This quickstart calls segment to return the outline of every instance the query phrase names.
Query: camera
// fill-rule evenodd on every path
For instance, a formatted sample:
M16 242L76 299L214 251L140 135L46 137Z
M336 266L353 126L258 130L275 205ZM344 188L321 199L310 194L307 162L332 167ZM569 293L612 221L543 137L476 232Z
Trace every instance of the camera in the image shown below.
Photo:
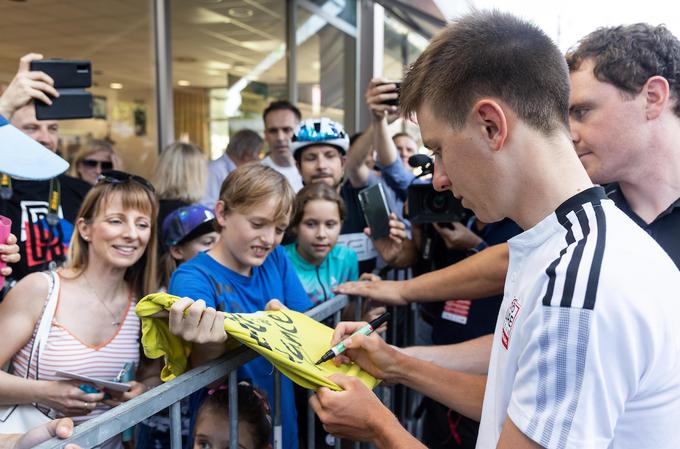
M92 82L90 61L72 61L57 59L31 61L30 67L31 71L42 71L49 75L54 81L54 87L59 91L59 97L52 99L52 105L48 105L40 101L35 102L37 120L45 120L91 118L93 114L93 103L92 94L84 89L91 86Z
M466 220L470 215L470 211L464 208L459 200L455 198L450 191L436 191L431 184L413 184L408 187L407 197L408 199L409 219L413 224L432 223L443 223L460 222Z

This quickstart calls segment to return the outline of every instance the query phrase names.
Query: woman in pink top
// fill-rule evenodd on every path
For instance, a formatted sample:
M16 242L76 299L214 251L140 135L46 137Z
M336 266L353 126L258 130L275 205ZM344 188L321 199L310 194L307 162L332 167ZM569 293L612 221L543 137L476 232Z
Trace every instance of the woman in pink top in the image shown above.
M82 382L64 379L54 373L59 370L110 380L116 376L126 362L139 363L139 320L134 312L136 299L156 289L156 232L157 202L152 186L144 179L121 172L110 171L103 175L84 200L76 221L67 266L59 271L60 287L58 303L45 349L41 355L36 379L36 363L32 361L28 380L24 378L35 331L42 315L49 288L48 278L42 273L31 274L19 282L0 304L0 327L3 343L0 347L0 365L12 359L14 375L0 371L0 404L37 403L64 416L72 416L77 424L142 393L157 382L157 375L142 381L132 381L132 390L123 394L111 393L112 398L104 400L104 392L86 393L79 388Z

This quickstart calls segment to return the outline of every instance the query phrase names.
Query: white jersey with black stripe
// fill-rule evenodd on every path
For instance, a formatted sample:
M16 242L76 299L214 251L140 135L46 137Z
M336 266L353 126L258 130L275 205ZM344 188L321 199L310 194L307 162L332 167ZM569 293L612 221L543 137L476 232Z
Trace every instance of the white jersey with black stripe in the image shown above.
M680 313L680 272L665 252L606 197L603 189L596 187L574 196L534 227L510 240L510 262L503 300L495 332L477 449L495 449L505 420L508 416L523 433L546 448L601 449L677 448L680 422L680 328L676 321Z

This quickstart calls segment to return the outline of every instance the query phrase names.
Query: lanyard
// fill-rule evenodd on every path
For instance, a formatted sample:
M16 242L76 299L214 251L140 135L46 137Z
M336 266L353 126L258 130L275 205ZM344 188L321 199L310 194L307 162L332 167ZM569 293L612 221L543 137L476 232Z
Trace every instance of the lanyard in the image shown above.
M9 175L2 173L4 174L0 174L0 198L7 200L11 198L13 193L11 179Z
M48 212L46 220L49 225L54 226L59 223L59 217L58 213L59 211L61 191L59 179L55 178L50 179L50 187L48 201Z

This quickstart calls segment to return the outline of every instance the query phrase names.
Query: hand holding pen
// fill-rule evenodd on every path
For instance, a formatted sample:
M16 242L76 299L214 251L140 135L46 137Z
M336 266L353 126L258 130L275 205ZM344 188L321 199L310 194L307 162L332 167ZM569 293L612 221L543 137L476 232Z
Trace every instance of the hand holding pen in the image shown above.
M361 335L369 335L378 329L382 324L386 322L390 316L389 312L386 312L370 322L362 326L358 329L350 336ZM347 348L344 340L336 344L323 355L315 364L318 365L330 360L343 353Z
M391 382L395 381L396 367L402 354L397 349L388 344L384 340L374 333L369 336L355 333L367 324L363 322L340 322L335 330L330 345L335 345L342 341L347 350L333 360L336 365L350 360L358 364L361 368L375 377Z

